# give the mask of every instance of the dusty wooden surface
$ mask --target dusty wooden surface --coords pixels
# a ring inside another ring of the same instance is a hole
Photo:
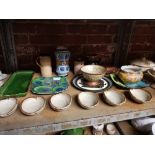
[[[139,132],[128,122],[130,121],[120,121],[122,122],[117,122],[116,125],[119,130],[121,133],[121,134],[126,135],[138,135],[143,134]]]
[[[20,112],[20,111],[19,107],[16,112],[12,116],[5,118],[0,118],[0,134],[40,134],[48,132],[54,132],[72,128],[90,126],[94,124],[115,122],[125,120],[141,117],[147,116],[155,114],[155,90],[151,88],[145,88],[151,92],[153,97],[151,101],[145,104],[137,104],[130,100],[127,93],[127,96],[126,94],[127,99],[126,103],[120,106],[115,107],[107,105],[102,99],[101,95],[99,95],[99,103],[95,108],[90,110],[86,110],[80,107],[77,101],[77,96],[80,91],[75,88],[71,85],[71,81],[73,77],[73,73],[70,73],[68,77],[69,85],[70,83],[68,90],[65,92],[70,94],[71,95],[73,99],[71,107],[66,111],[60,112],[56,112],[51,109],[48,102],[50,97],[50,95],[45,95],[42,97],[46,98],[47,102],[46,107],[40,114],[33,116],[26,116]],[[25,97],[19,98],[18,99],[18,104],[20,105],[23,100],[28,97],[32,96],[36,96],[37,95],[31,93],[31,91],[29,91]],[[33,78],[40,76],[38,75],[40,74],[35,74]],[[116,89],[115,87],[110,88],[112,89]],[[124,93],[124,90],[118,90],[117,88],[118,91],[123,91]]]

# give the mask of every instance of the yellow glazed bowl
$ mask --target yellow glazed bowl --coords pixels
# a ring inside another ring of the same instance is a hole
[[[127,66],[122,66],[120,72],[118,73],[118,77],[125,83],[135,83],[141,81],[143,78],[143,73],[140,67],[129,65]]]
[[[83,76],[87,81],[92,82],[96,82],[103,78],[106,72],[106,68],[98,65],[86,65],[81,68],[81,69]]]

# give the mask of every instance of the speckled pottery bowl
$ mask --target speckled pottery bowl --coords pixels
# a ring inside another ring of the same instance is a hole
[[[89,82],[97,82],[104,77],[104,76],[106,72],[106,68],[98,65],[86,65],[82,67],[81,70],[84,78]]]
[[[140,103],[145,103],[151,100],[152,98],[152,96],[150,92],[142,89],[130,89],[129,92],[131,96],[131,97],[135,102]]]
[[[135,66],[131,65],[126,65],[128,66],[122,66],[120,72],[118,73],[118,77],[125,83],[135,83],[141,81],[143,78],[143,73],[140,67]]]
[[[57,94],[51,97],[50,100],[50,106],[53,110],[57,111],[61,111],[66,110],[70,107],[72,101],[72,97],[68,94],[62,93],[58,94]]]

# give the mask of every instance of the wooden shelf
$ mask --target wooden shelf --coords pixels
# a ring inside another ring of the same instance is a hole
[[[39,134],[46,133],[55,132],[68,129],[82,127],[86,127],[91,126],[95,124],[116,122],[126,120],[153,115],[155,114],[155,90],[151,88],[146,88],[146,90],[149,90],[152,94],[153,97],[151,101],[145,104],[137,104],[132,101],[127,97],[127,102],[124,104],[120,106],[113,107],[108,105],[103,101],[101,95],[99,98],[99,105],[94,108],[90,110],[86,110],[80,107],[77,101],[77,96],[80,91],[75,88],[71,85],[71,81],[73,77],[73,73],[70,73],[68,77],[69,85],[69,89],[65,92],[68,93],[72,96],[73,99],[71,107],[66,111],[60,112],[56,112],[51,109],[48,103],[48,101],[50,97],[50,95],[44,95],[43,97],[47,100],[47,104],[46,107],[43,112],[37,115],[33,116],[26,116],[22,114],[18,108],[16,112],[12,116],[5,118],[0,118],[0,134]],[[27,95],[24,97],[18,98],[18,104],[22,104],[21,103],[25,98],[33,96],[37,96],[36,95],[31,93],[31,91],[28,91]],[[33,78],[40,76],[38,75],[40,74],[35,74]],[[116,89],[114,86],[110,89]],[[116,90],[124,92],[125,90]]]

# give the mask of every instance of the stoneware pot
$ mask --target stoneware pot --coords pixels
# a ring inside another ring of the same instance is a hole
[[[6,117],[11,115],[16,111],[18,104],[17,105],[17,100],[14,98],[10,98],[6,99],[0,100],[0,117]]]
[[[131,97],[135,102],[140,103],[145,103],[151,100],[152,98],[152,96],[150,92],[142,89],[130,89],[129,92]]]
[[[98,97],[95,93],[91,92],[81,92],[78,96],[78,101],[82,108],[83,107],[85,109],[90,109],[95,107],[98,103]]]
[[[105,91],[103,94],[103,96],[107,104],[108,103],[109,105],[116,106],[121,105],[126,102],[126,100],[125,95],[119,92],[112,90],[108,90],[110,91]]]
[[[67,76],[70,70],[70,69],[69,65],[70,53],[67,49],[63,47],[59,47],[59,49],[58,47],[55,53],[56,59],[56,73],[60,76]]]
[[[125,83],[135,83],[141,81],[143,78],[143,73],[140,67],[129,65],[125,66],[122,66],[120,71],[118,73],[118,77]]]
[[[53,110],[57,111],[61,111],[66,110],[71,106],[72,98],[69,94],[61,93],[59,94],[57,94],[51,97],[50,100],[50,105]]]
[[[37,114],[39,114],[45,107],[46,102],[44,98],[40,97],[29,97],[31,98],[27,98],[22,102],[21,107],[20,107],[23,114],[31,116]]]
[[[89,82],[92,83],[94,82],[96,84],[99,80],[103,78],[106,72],[106,68],[98,65],[86,65],[81,68],[81,69],[83,77]]]

